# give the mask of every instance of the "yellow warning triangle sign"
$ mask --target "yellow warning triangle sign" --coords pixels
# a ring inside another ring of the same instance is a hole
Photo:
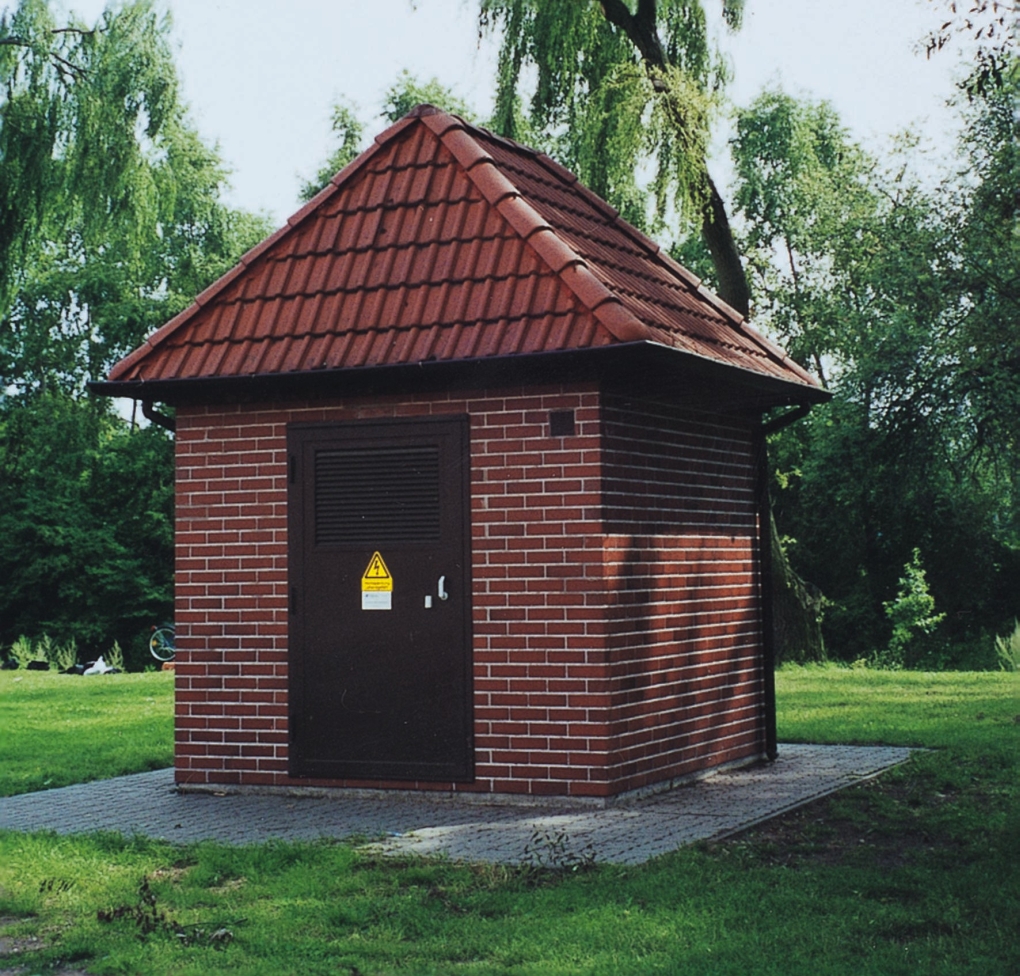
[[[364,574],[364,579],[387,579],[392,577],[380,553],[376,551],[371,558],[370,562]]]
[[[388,591],[392,590],[392,577],[380,553],[376,551],[372,556],[362,578],[362,590],[383,590]]]

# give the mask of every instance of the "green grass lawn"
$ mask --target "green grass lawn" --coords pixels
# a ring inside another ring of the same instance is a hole
[[[0,940],[41,939],[29,973],[59,961],[93,973],[375,974],[703,974],[999,976],[1020,973],[1020,675],[939,674],[794,668],[778,674],[781,739],[903,743],[931,748],[894,771],[721,843],[697,845],[637,867],[604,866],[576,873],[542,873],[517,867],[461,866],[442,861],[377,859],[343,843],[181,846],[110,836],[0,835]]]
[[[1020,673],[984,672],[917,672],[809,666],[783,668],[777,675],[778,723],[780,740],[798,742],[901,745],[956,749],[1016,749],[1020,741]]]
[[[83,677],[47,672],[21,670],[0,672],[0,797],[168,766],[173,763],[173,676],[169,673],[99,675]]]

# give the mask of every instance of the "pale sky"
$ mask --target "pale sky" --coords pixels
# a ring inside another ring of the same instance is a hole
[[[372,136],[387,125],[378,116],[384,93],[404,67],[423,81],[435,76],[485,116],[490,109],[496,49],[491,40],[479,41],[474,0],[157,0],[172,16],[184,94],[203,138],[217,144],[232,173],[231,205],[269,213],[278,225],[297,209],[300,180],[315,172],[332,149],[329,126],[332,105],[340,96],[354,101]],[[947,146],[950,116],[943,106],[952,91],[955,54],[945,51],[929,62],[915,48],[939,19],[940,9],[924,0],[747,0],[744,27],[737,35],[721,34],[720,43],[731,59],[735,77],[729,93],[735,104],[748,104],[765,85],[780,85],[791,94],[830,100],[854,135],[874,150],[908,125],[922,124],[931,140]],[[106,4],[100,0],[66,0],[66,5],[92,22]],[[706,0],[713,14],[719,3]]]

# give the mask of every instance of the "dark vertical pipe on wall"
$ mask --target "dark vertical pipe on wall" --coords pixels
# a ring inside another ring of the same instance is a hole
[[[755,433],[754,449],[756,469],[756,500],[759,522],[759,582],[761,593],[763,639],[763,691],[765,714],[765,750],[768,760],[773,761],[778,757],[775,681],[776,653],[774,619],[774,596],[772,554],[772,521],[768,485],[769,470],[768,465],[767,436],[806,416],[812,407],[808,403],[761,425]]]
[[[765,752],[768,760],[774,761],[778,756],[777,737],[775,683],[775,664],[776,660],[773,605],[773,579],[771,549],[771,517],[768,490],[768,462],[765,425],[755,431],[754,445],[756,505],[758,514],[759,536],[759,583],[760,591],[763,659],[762,666],[765,736]]]

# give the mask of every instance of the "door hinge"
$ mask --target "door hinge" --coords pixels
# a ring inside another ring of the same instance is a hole
[[[291,615],[297,614],[297,588],[293,586],[290,588],[289,611]]]
[[[290,455],[288,459],[289,465],[289,482],[292,484],[296,483],[297,477],[297,459],[295,455]]]

